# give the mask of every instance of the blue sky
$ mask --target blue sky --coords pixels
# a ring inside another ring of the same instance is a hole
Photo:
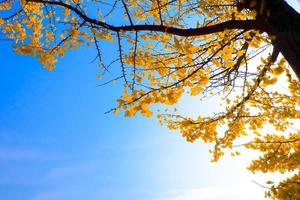
[[[100,87],[96,86],[102,82],[95,77],[99,71],[95,63],[88,63],[93,59],[95,52],[91,49],[85,48],[70,52],[64,58],[60,59],[56,69],[51,72],[42,69],[37,61],[31,57],[13,54],[10,42],[0,42],[0,55],[1,59],[0,78],[0,198],[4,200],[117,200],[187,200],[229,199],[233,200],[261,199],[264,190],[250,180],[260,181],[260,177],[251,175],[245,168],[249,156],[238,158],[226,158],[215,164],[210,163],[210,157],[207,150],[207,146],[199,142],[192,144],[185,142],[176,131],[170,131],[163,127],[159,126],[155,118],[145,118],[141,117],[125,118],[121,115],[103,114],[115,105],[115,100],[121,93],[121,88],[118,83]],[[111,52],[111,56],[115,55],[115,49],[106,44],[104,51]],[[187,111],[198,105],[197,103],[188,106]]]
[[[160,199],[167,198],[175,192],[189,191],[205,187],[216,187],[228,182],[228,175],[223,175],[224,180],[216,184],[216,174],[223,172],[222,165],[211,165],[207,148],[199,143],[191,144],[187,143],[179,136],[178,132],[172,132],[158,125],[155,118],[125,118],[121,115],[103,114],[114,105],[114,101],[121,92],[117,83],[104,87],[95,87],[100,83],[96,76],[98,68],[88,62],[94,55],[91,49],[83,49],[69,53],[65,58],[61,59],[56,69],[51,72],[44,70],[33,58],[14,54],[9,43],[1,43],[0,48],[4,63],[1,67],[0,92],[0,193],[1,199],[10,200],[49,200],[62,199],[66,200],[127,199]]]

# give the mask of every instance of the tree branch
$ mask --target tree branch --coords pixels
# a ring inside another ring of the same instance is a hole
[[[231,30],[234,29],[250,30],[253,29],[259,30],[265,32],[271,32],[270,28],[262,21],[254,20],[231,20],[217,24],[205,27],[194,28],[184,29],[174,27],[170,27],[162,25],[146,25],[148,24],[141,25],[115,26],[89,17],[75,7],[71,5],[61,2],[42,0],[28,0],[28,2],[32,2],[46,4],[55,5],[67,8],[74,12],[81,18],[85,21],[115,32],[126,31],[153,31],[173,34],[174,35],[183,36],[187,37],[204,35],[221,32],[227,29]]]

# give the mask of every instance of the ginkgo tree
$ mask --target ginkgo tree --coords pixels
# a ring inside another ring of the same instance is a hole
[[[50,70],[54,69],[57,59],[64,56],[67,51],[86,45],[93,47],[103,72],[107,72],[112,64],[119,67],[121,76],[112,79],[123,81],[124,92],[117,101],[117,105],[111,112],[123,112],[125,116],[130,117],[140,113],[145,116],[154,115],[150,105],[157,104],[171,106],[176,104],[183,95],[200,96],[202,100],[213,95],[219,95],[224,99],[226,106],[219,112],[208,116],[199,114],[196,118],[181,115],[174,112],[168,113],[156,112],[159,122],[179,131],[187,141],[192,142],[199,139],[212,144],[212,160],[217,161],[224,153],[229,152],[233,155],[239,154],[234,147],[238,138],[246,138],[251,141],[241,145],[251,150],[259,151],[262,155],[250,164],[249,170],[254,171],[288,173],[289,177],[279,183],[268,182],[269,186],[266,196],[274,199],[295,200],[300,199],[300,131],[296,128],[300,118],[300,39],[300,15],[283,0],[90,0],[2,0],[0,4],[0,27],[2,37],[14,41],[14,52],[29,55],[37,58],[44,68]],[[108,65],[101,60],[105,51],[101,41],[111,41],[118,49],[118,56]],[[123,20],[116,22],[110,19],[115,16]],[[284,85],[284,90],[277,85]]]

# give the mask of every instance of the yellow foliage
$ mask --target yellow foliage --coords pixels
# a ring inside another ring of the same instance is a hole
[[[119,20],[125,24],[109,24],[106,16],[102,15],[103,9],[93,10],[95,2],[77,0],[67,1],[21,0],[20,5],[23,11],[8,19],[0,15],[0,31],[6,38],[14,40],[14,52],[36,57],[43,67],[49,70],[53,70],[58,59],[71,49],[76,49],[85,44],[89,46],[94,45],[99,63],[103,70],[107,70],[102,61],[102,57],[106,59],[106,55],[111,55],[111,49],[102,45],[102,40],[112,42],[118,48],[117,55],[124,84],[124,94],[118,99],[114,113],[123,112],[126,117],[132,117],[139,113],[150,118],[154,113],[151,106],[157,104],[168,107],[177,104],[184,95],[197,96],[204,99],[217,95],[223,95],[227,105],[220,108],[219,112],[206,115],[201,113],[195,118],[168,113],[158,115],[159,122],[171,129],[179,130],[182,136],[190,142],[200,139],[207,143],[213,144],[211,151],[213,161],[217,161],[229,149],[234,157],[240,154],[233,148],[237,139],[243,137],[253,141],[243,146],[250,149],[259,151],[263,155],[249,165],[249,170],[267,172],[294,172],[299,169],[300,141],[299,131],[292,125],[300,122],[300,84],[285,59],[272,60],[268,53],[259,53],[274,50],[270,46],[278,38],[261,30],[241,28],[228,28],[210,32],[227,23],[236,20],[243,21],[256,19],[257,13],[252,9],[264,1],[248,1],[249,9],[239,9],[238,5],[228,6],[240,1],[226,0],[187,0],[176,1],[162,0],[157,1],[135,0],[125,0],[125,6],[112,9],[111,14],[122,13],[118,18],[125,16],[128,20]],[[275,199],[299,199],[299,185],[289,182],[299,182],[299,173],[276,185],[272,185],[267,195]],[[11,1],[0,2],[0,11],[7,10],[14,12]],[[270,127],[272,134],[266,133],[266,127]],[[52,11],[47,10],[48,3],[53,7]],[[90,13],[98,13],[98,18]],[[187,35],[198,31],[199,34]],[[279,87],[284,83],[286,88]],[[100,73],[96,77],[101,78]]]

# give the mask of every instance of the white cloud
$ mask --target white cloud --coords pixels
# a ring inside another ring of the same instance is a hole
[[[52,191],[50,192],[43,192],[36,195],[33,199],[34,200],[56,200],[65,199],[69,196],[68,195],[66,192],[60,191]]]
[[[263,200],[264,198],[264,189],[257,185],[252,182],[244,182],[244,183],[233,185],[226,186],[222,187],[208,187],[189,189],[175,189],[167,191],[165,197],[161,198],[158,199],[161,200],[221,200],[219,199],[226,200]],[[255,193],[252,191],[256,191]]]
[[[37,159],[43,157],[44,157],[41,152],[35,150],[19,149],[0,149],[0,160],[4,161],[7,160],[20,160]]]
[[[77,177],[83,175],[91,174],[95,174],[95,175],[102,172],[102,168],[100,164],[94,161],[87,161],[89,162],[84,162],[67,165],[58,166],[53,168],[45,175],[44,180],[47,181],[54,181]]]

